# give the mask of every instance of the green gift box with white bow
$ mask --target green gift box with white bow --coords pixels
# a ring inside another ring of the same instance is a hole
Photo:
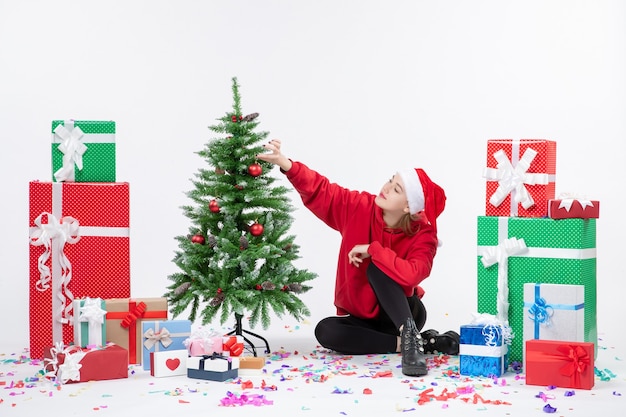
[[[52,139],[51,148],[53,181],[58,182],[116,182],[116,122],[110,121],[58,120],[53,120],[52,125]]]
[[[584,285],[584,341],[594,343],[597,351],[597,321],[596,306],[597,300],[596,277],[596,219],[561,219],[479,216],[477,227],[478,254],[477,259],[477,304],[478,312],[492,314],[507,318],[514,335],[509,351],[509,360],[523,362],[524,344],[524,321],[527,314],[524,305],[524,284],[529,283],[577,285]]]

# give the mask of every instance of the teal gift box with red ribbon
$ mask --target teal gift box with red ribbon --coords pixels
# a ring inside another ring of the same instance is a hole
[[[585,290],[583,285],[552,284],[534,283],[525,283],[524,288],[524,308],[525,314],[523,330],[524,340],[537,339],[579,342],[585,341],[585,327],[584,304]]]
[[[549,340],[535,340],[526,340],[525,379],[527,385],[550,386],[590,390],[594,385],[594,344],[587,342],[573,342]]]

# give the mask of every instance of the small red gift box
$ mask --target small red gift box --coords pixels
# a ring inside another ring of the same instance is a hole
[[[87,349],[71,345],[64,348],[60,345],[56,347],[46,347],[43,352],[44,358],[44,371],[50,376],[54,375],[62,384],[69,383],[128,378],[128,351],[120,346],[111,344],[103,348]]]
[[[86,297],[113,298],[130,296],[129,199],[129,183],[58,183],[31,181],[29,187],[30,262],[29,307],[30,356],[34,359],[42,358],[44,348],[59,343],[69,344],[74,340],[73,329],[71,325],[73,315],[72,300]]]
[[[594,344],[587,342],[573,342],[549,340],[533,339],[526,341],[525,371],[527,385],[553,386],[564,388],[591,389],[594,385]]]
[[[487,145],[487,165],[483,176],[487,179],[486,188],[486,216],[523,217],[545,217],[547,213],[547,201],[555,197],[556,151],[556,141],[542,139],[489,139]]]
[[[599,201],[595,200],[590,200],[575,198],[562,198],[560,199],[551,199],[548,203],[548,217],[555,219],[578,218],[586,219],[595,218],[599,218]]]

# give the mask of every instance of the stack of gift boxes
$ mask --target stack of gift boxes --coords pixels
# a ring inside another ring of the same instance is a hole
[[[594,359],[597,348],[596,303],[596,219],[599,213],[599,202],[569,195],[555,199],[556,142],[542,139],[494,140],[487,141],[486,194],[486,216],[478,216],[477,233],[478,252],[477,263],[477,314],[474,321],[461,327],[460,373],[465,375],[500,376],[513,364],[524,368],[527,384],[591,389],[594,377]]]
[[[190,350],[186,345],[191,336],[191,322],[187,320],[168,320],[167,298],[131,298],[130,282],[129,207],[129,183],[116,181],[116,125],[114,121],[89,121],[57,120],[52,122],[52,182],[32,181],[29,185],[29,224],[30,228],[29,273],[29,320],[30,354],[33,359],[43,358],[47,374],[62,383],[123,378],[128,377],[128,364],[140,364],[154,376],[186,375],[189,365],[199,371],[193,377],[221,380],[236,373],[239,363],[231,358],[244,351],[241,336],[223,337],[221,346],[194,359],[190,358]]]

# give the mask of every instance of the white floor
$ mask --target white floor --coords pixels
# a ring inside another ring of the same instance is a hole
[[[569,389],[525,385],[523,374],[508,373],[496,380],[461,377],[457,376],[458,356],[443,362],[434,356],[428,358],[432,367],[425,378],[407,378],[401,374],[399,355],[383,355],[346,357],[332,354],[316,346],[311,324],[299,326],[286,326],[281,330],[267,335],[271,350],[262,374],[241,374],[238,380],[227,382],[210,382],[183,377],[153,378],[139,366],[131,366],[129,379],[98,381],[60,386],[36,380],[41,366],[26,359],[19,363],[21,348],[10,346],[4,337],[0,344],[0,416],[24,416],[125,415],[171,415],[200,416],[220,415],[275,416],[279,415],[332,416],[391,415],[397,413],[434,416],[518,416],[543,415],[547,404],[556,409],[555,416],[589,416],[599,412],[622,411],[626,405],[626,344],[622,334],[601,334],[596,367],[600,373],[592,390],[574,390],[574,395],[567,395]],[[237,405],[227,407],[219,404],[228,398]],[[419,398],[430,400],[420,404]]]

